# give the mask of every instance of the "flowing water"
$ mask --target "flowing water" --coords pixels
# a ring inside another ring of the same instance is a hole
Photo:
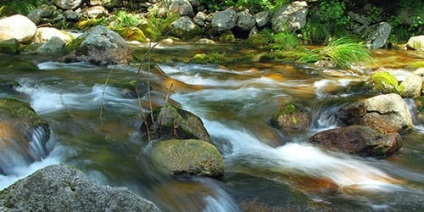
[[[256,63],[248,64],[234,64],[228,67],[170,62],[157,65],[162,74],[143,72],[143,77],[149,77],[153,88],[152,97],[155,105],[164,104],[167,95],[184,109],[194,113],[202,119],[215,144],[224,157],[225,177],[221,180],[198,177],[186,177],[174,178],[160,174],[144,156],[143,151],[147,144],[142,138],[138,129],[143,121],[140,115],[140,105],[149,110],[148,97],[132,98],[121,85],[137,79],[138,64],[103,68],[84,63],[69,64],[45,61],[39,58],[20,58],[3,56],[1,75],[4,81],[17,81],[19,85],[12,88],[5,86],[1,87],[1,97],[13,97],[30,103],[36,112],[49,123],[55,145],[52,152],[47,156],[30,165],[19,165],[9,168],[7,176],[0,174],[0,190],[37,170],[50,164],[65,163],[75,166],[97,181],[114,186],[123,186],[152,201],[165,211],[293,211],[314,210],[375,211],[424,210],[424,128],[417,120],[413,131],[403,136],[404,144],[400,152],[384,160],[359,157],[325,150],[308,143],[308,137],[319,131],[339,126],[334,114],[341,105],[362,95],[357,85],[366,79],[366,70],[317,70],[310,67],[287,64]],[[286,137],[269,126],[269,120],[280,102],[300,101],[313,109],[311,129],[307,132],[293,137]],[[200,49],[184,46],[178,49],[169,49],[168,55],[181,51],[190,54]],[[414,55],[411,60],[422,60],[424,56]],[[377,52],[376,58],[381,57],[382,52]],[[412,101],[407,100],[413,111]],[[386,53],[393,57],[399,54]]]

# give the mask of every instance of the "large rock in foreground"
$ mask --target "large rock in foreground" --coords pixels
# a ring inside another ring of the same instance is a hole
[[[366,99],[344,107],[340,113],[340,119],[348,125],[364,125],[378,130],[383,133],[400,133],[411,130],[413,126],[411,113],[410,113],[406,104],[399,94],[390,93],[392,94],[381,95]]]
[[[152,116],[148,115],[145,121],[141,128],[145,139],[150,140],[180,139],[197,139],[212,142],[209,134],[206,130],[200,118],[190,112],[184,110],[173,106],[167,103],[165,106],[154,109],[153,114],[153,121]]]
[[[402,147],[401,137],[398,133],[384,134],[365,126],[355,126],[352,126],[329,130],[317,133],[309,139],[311,142],[316,143],[332,150],[337,150],[346,153],[369,157],[385,157],[391,155]]]
[[[131,192],[126,188],[113,188],[108,186],[100,185],[88,179],[82,172],[64,165],[53,165],[40,170],[32,175],[17,182],[0,193],[0,211],[93,211],[144,211],[148,212],[153,211],[160,211],[153,203]]]
[[[1,19],[0,20],[0,41],[8,40],[13,38],[17,39],[20,43],[30,42],[33,38],[37,30],[36,26],[31,20],[24,16],[20,15],[14,15],[9,17]]]
[[[119,64],[126,63],[132,59],[132,51],[130,47],[122,37],[117,33],[103,26],[97,26],[90,29],[82,35],[70,43],[65,47],[65,51],[70,53],[65,59],[65,61],[73,62],[74,61],[84,61],[92,63],[97,65],[104,66],[114,64]]]
[[[190,139],[188,140],[179,140],[175,139],[171,140],[156,141],[152,143],[151,155],[152,157],[153,163],[160,167],[167,173],[174,175],[195,175],[219,178],[224,175],[224,166],[223,159],[221,155],[214,145],[206,141]]]

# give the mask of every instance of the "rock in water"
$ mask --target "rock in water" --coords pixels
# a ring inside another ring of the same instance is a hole
[[[79,211],[83,212],[88,211],[92,212],[99,211],[140,211],[151,212],[160,211],[153,203],[131,192],[126,188],[115,188],[105,185],[100,185],[95,182],[90,180],[80,171],[65,165],[54,165],[41,169],[30,176],[18,181],[0,193],[0,211]]]

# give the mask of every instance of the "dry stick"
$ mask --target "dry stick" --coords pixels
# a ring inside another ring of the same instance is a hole
[[[105,95],[108,82],[112,73],[115,69],[116,66],[110,70],[105,81],[102,93],[101,102],[100,114],[99,115],[100,125],[103,125],[103,120],[104,104],[104,97]]]

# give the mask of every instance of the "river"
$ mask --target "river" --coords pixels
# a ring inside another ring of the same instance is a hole
[[[140,99],[133,98],[119,85],[136,80],[139,64],[123,66],[100,67],[84,63],[60,63],[29,55],[16,57],[3,55],[0,74],[3,81],[17,81],[19,85],[12,88],[2,87],[0,96],[16,98],[30,103],[36,112],[50,124],[55,145],[53,151],[45,158],[30,165],[11,168],[7,176],[0,175],[0,190],[21,178],[49,164],[65,163],[75,166],[97,182],[117,186],[125,186],[136,193],[152,201],[166,211],[323,211],[375,211],[424,210],[424,127],[416,122],[413,131],[403,136],[403,147],[397,154],[385,159],[364,158],[325,150],[308,143],[308,137],[319,131],[337,127],[337,122],[332,115],[339,105],[361,95],[354,86],[366,79],[367,70],[340,70],[320,69],[294,64],[261,63],[233,64],[227,66],[194,64],[168,61],[157,65],[161,72],[143,73],[152,83],[152,98],[155,105],[163,104],[167,95],[184,109],[190,111],[201,118],[213,141],[224,157],[225,177],[221,180],[198,177],[188,177],[174,178],[157,173],[148,161],[140,161],[140,154],[146,146],[138,129],[143,121],[140,117],[140,104],[148,108],[148,95]],[[269,126],[268,122],[282,100],[302,101],[313,109],[312,126],[308,132],[288,138]],[[382,64],[392,64],[400,60],[418,61],[424,59],[423,55],[383,50],[374,52],[374,58]],[[181,52],[191,55],[203,49],[195,46],[182,45],[158,50],[154,57],[165,55],[170,57]],[[402,69],[402,65],[397,65],[395,69]]]

